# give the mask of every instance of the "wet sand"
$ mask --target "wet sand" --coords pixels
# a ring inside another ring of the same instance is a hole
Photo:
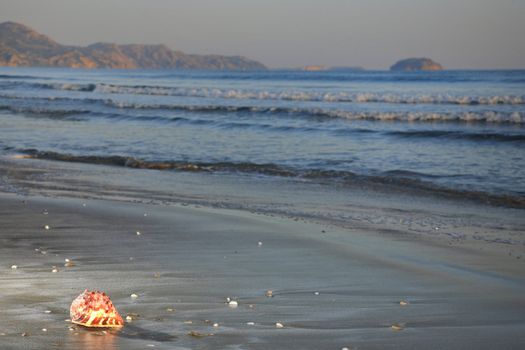
[[[450,246],[401,235],[388,235],[359,228],[337,226],[243,211],[178,205],[159,205],[73,198],[52,198],[1,194],[0,199],[0,349],[142,349],[147,348],[172,349],[343,349],[522,349],[525,345],[525,259],[463,245]],[[135,318],[120,330],[90,330],[68,323],[70,302],[86,288],[103,290],[108,293],[122,315]],[[238,308],[228,307],[227,298],[238,301]],[[72,267],[64,267],[66,257],[75,263]],[[272,290],[273,297],[266,297],[267,290]],[[276,328],[277,321],[285,327]]]

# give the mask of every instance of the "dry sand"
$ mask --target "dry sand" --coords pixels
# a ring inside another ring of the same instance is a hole
[[[457,246],[452,247],[395,235],[389,236],[375,232],[248,213],[242,211],[175,205],[156,205],[92,200],[31,197],[3,194],[0,199],[0,349],[9,349],[302,349],[525,349],[525,260],[498,253]],[[68,323],[70,302],[86,288],[106,291],[124,318],[129,315],[134,319],[121,330],[90,330]],[[238,308],[228,307],[227,298],[238,301]],[[71,267],[63,266],[66,258],[75,264]],[[274,297],[265,296],[270,289]]]

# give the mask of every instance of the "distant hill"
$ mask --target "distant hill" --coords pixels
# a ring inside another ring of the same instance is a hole
[[[86,47],[62,45],[50,38],[22,24],[11,22],[0,23],[0,66],[39,66],[85,68],[114,68],[131,69],[135,68],[168,69],[238,70],[263,70],[267,69],[264,65],[256,61],[240,56],[200,55],[186,54],[180,51],[174,51],[164,45],[146,45],[138,44],[120,45],[109,43],[96,43]]]
[[[443,70],[443,67],[439,64],[428,58],[410,58],[404,59],[399,61],[389,68],[392,71],[434,71]]]

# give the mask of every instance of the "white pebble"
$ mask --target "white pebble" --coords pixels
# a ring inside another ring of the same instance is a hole
[[[276,324],[275,322],[275,327],[278,328],[284,328],[284,325],[282,323],[278,322]]]
[[[71,261],[69,260],[71,259],[66,258],[64,260],[66,263]]]
[[[11,269],[16,269],[19,267],[17,265],[13,265],[12,264]]]
[[[320,294],[317,290],[316,292],[315,290],[314,295],[316,295],[316,296]]]
[[[228,296],[226,299],[226,303],[227,301],[229,303],[231,300],[230,296],[229,298]]]
[[[136,235],[140,236],[141,234],[141,232],[140,231],[136,231]]]
[[[347,347],[344,347],[340,350],[351,350]]]
[[[47,329],[46,328],[42,328],[43,333],[44,332],[47,332]]]
[[[69,332],[70,331],[74,331],[76,329],[72,327],[68,327]]]
[[[51,313],[51,310],[45,310],[44,313],[49,314]]]
[[[258,246],[262,246],[263,244],[260,240],[258,243]]]
[[[44,228],[45,230],[49,230],[50,228],[50,226],[49,225],[45,225]]]
[[[132,316],[128,315],[126,317],[126,321],[131,322],[133,320]]]
[[[247,322],[246,324],[249,326],[254,326],[255,324],[255,322]]]
[[[52,271],[52,273],[57,273],[58,271],[58,269],[57,268],[53,268]]]
[[[219,327],[219,324],[218,323],[214,323],[213,326],[214,327]]]
[[[406,306],[410,303],[408,301],[402,300],[398,303],[402,306]]]
[[[133,299],[139,298],[138,297],[138,295],[134,293],[129,296]]]
[[[234,300],[231,300],[228,304],[229,307],[233,308],[237,308],[238,306],[238,302]]]

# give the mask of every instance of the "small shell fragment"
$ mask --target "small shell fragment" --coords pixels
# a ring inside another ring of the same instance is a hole
[[[46,328],[42,328],[43,333],[44,332],[47,332],[47,329]]]
[[[44,313],[49,314],[53,311],[50,310],[45,310]]]
[[[276,324],[275,322],[275,327],[278,328],[284,328],[284,325],[282,323],[278,322]]]
[[[230,300],[232,301],[229,301],[228,306],[231,308],[237,308],[238,306],[238,302],[234,300]]]
[[[404,329],[404,326],[402,324],[396,323],[392,325],[391,324],[391,329],[396,331],[400,331]]]
[[[54,266],[51,272],[54,273],[55,273],[59,272],[58,268],[55,266]]]
[[[317,290],[316,292],[315,290],[314,295],[318,296],[320,294]]]
[[[141,234],[141,232],[140,231],[136,231],[136,235],[140,236]]]
[[[406,306],[410,303],[409,302],[405,300],[402,300],[398,303],[402,306]]]
[[[134,293],[129,296],[133,299],[139,298],[138,297],[138,295]]]
[[[13,270],[18,268],[18,266],[17,265],[13,265],[12,264],[11,269],[13,269]]]
[[[254,326],[255,324],[255,322],[247,322],[246,325],[250,326]]]
[[[213,326],[214,327],[219,327],[219,324],[218,323],[214,323]]]
[[[260,241],[259,240],[258,245],[259,247],[263,245],[264,244]]]
[[[50,226],[48,225],[44,225],[44,229],[47,230],[51,229],[50,228]]]
[[[273,297],[273,292],[272,290],[268,290],[265,292],[265,296],[269,298]]]
[[[126,321],[129,322],[133,321],[133,317],[129,315],[126,316]]]

